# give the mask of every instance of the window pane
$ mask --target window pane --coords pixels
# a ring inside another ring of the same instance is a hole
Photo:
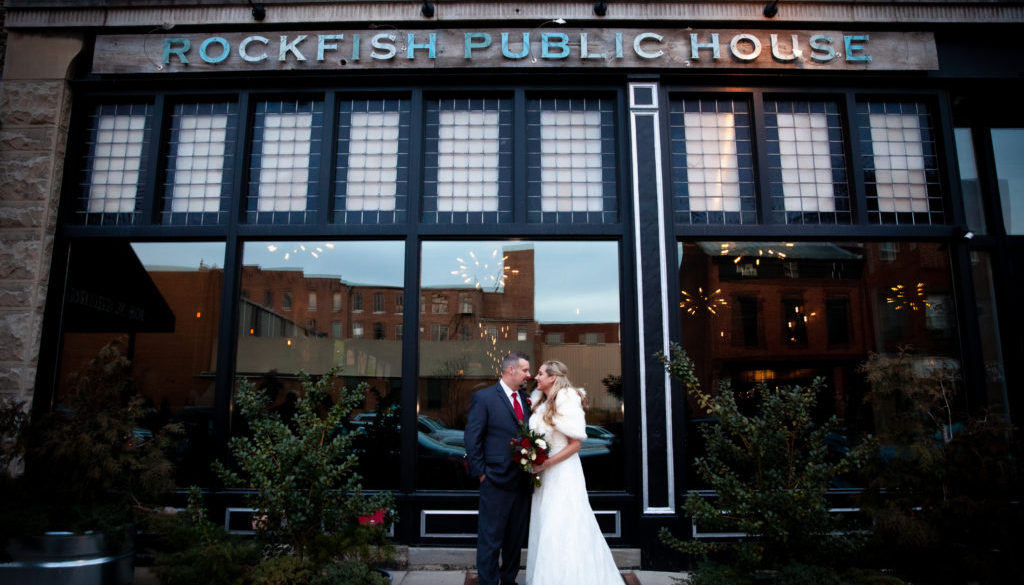
[[[776,222],[782,223],[842,223],[847,224],[851,222],[850,202],[848,193],[841,118],[837,104],[830,102],[765,101],[766,145],[769,158],[769,195]]]
[[[423,219],[429,223],[493,223],[512,220],[512,101],[507,99],[438,99],[427,103],[425,184],[423,200],[424,208]]]
[[[337,178],[334,217],[336,222],[373,224],[396,223],[405,218],[409,170],[409,100],[388,99],[384,100],[343,100],[339,105],[339,127],[337,165]]]
[[[614,101],[610,99],[581,99],[552,98],[528,100],[527,107],[528,193],[527,195],[529,222],[560,223],[613,223],[617,221],[614,110]]]
[[[1006,232],[1010,235],[1024,235],[1024,166],[1020,154],[1024,148],[1024,129],[992,129],[992,139],[999,187],[999,191]]]
[[[221,223],[226,220],[233,173],[232,163],[236,136],[236,103],[217,103],[213,104],[177,104],[172,115],[167,164],[167,181],[164,188],[165,196],[163,223],[196,225]]]
[[[985,379],[987,394],[987,407],[992,414],[1002,416],[1005,420],[1009,421],[1009,409],[1006,385],[1005,366],[1003,362],[995,286],[990,256],[987,252],[971,251],[971,262],[973,278],[976,293],[975,298],[981,336],[981,350],[985,366]]]
[[[253,124],[253,139],[251,173],[247,214],[248,220],[255,223],[306,223],[314,221],[319,193],[319,164],[323,123],[323,102],[295,101],[291,102],[260,102],[257,106]]]
[[[959,364],[959,337],[956,330],[950,262],[945,245],[929,242],[766,242],[720,242],[700,241],[680,244],[680,320],[682,345],[694,362],[702,389],[713,390],[718,379],[730,380],[743,408],[756,409],[758,382],[776,386],[808,383],[821,376],[827,384],[818,398],[818,417],[838,416],[843,433],[830,438],[830,448],[841,449],[874,429],[876,414],[863,401],[868,385],[858,367],[874,352],[891,356],[904,346],[914,347],[914,363],[921,368]],[[695,458],[704,454],[698,427],[714,422],[703,418],[704,410],[692,401],[688,402],[689,436]],[[702,487],[693,470],[688,468],[688,485]],[[954,405],[958,413],[965,402]]]
[[[83,189],[84,200],[79,213],[85,215],[81,219],[82,223],[97,224],[129,224],[134,222],[137,210],[136,201],[141,194],[141,178],[145,170],[145,153],[149,140],[150,129],[148,121],[151,111],[150,104],[99,105],[90,118],[89,140]]]
[[[72,243],[64,308],[61,368],[58,376],[57,403],[63,401],[71,374],[79,371],[109,343],[131,362],[131,376],[135,391],[143,398],[146,415],[136,433],[140,438],[149,437],[167,423],[182,423],[184,433],[176,442],[173,461],[178,485],[212,485],[210,463],[217,450],[212,438],[212,428],[216,370],[216,352],[225,247],[223,243],[142,243],[89,241]]]
[[[398,456],[397,413],[400,400],[401,342],[389,334],[403,322],[400,314],[384,313],[375,314],[367,332],[365,322],[355,321],[354,294],[393,294],[404,286],[403,244],[399,242],[245,242],[243,249],[242,289],[273,291],[274,300],[291,295],[293,306],[259,306],[241,298],[236,372],[271,392],[275,405],[287,411],[288,394],[299,392],[298,372],[319,375],[336,365],[342,365],[345,384],[351,388],[363,381],[370,385],[370,392],[356,411],[356,420],[366,431],[357,448],[367,455],[360,457],[359,469],[367,487],[398,487]],[[312,308],[305,300],[314,293],[317,298],[333,298],[336,293],[344,296],[341,313],[322,303]],[[352,323],[351,336],[344,335],[342,324]]]
[[[472,393],[496,383],[500,359],[510,351],[523,351],[531,356],[531,374],[544,360],[555,359],[567,364],[572,382],[586,389],[591,404],[586,416],[594,437],[585,442],[581,455],[590,490],[623,489],[621,351],[620,342],[618,246],[613,242],[424,242],[421,285],[430,297],[446,297],[463,310],[446,313],[426,312],[421,321],[418,398],[420,422],[417,462],[417,489],[476,489],[476,479],[465,475],[463,430]],[[574,283],[574,294],[566,294],[562,281]],[[464,261],[475,257],[479,262]]]
[[[858,103],[858,120],[869,220],[877,224],[941,224],[945,222],[935,142],[935,132],[927,105],[919,103],[881,102]]]
[[[987,234],[987,229],[974,149],[972,133],[970,128],[955,128],[955,143],[959,167],[960,182],[968,228],[978,234]]]
[[[688,224],[753,224],[757,222],[750,117],[747,102],[741,101],[706,99],[673,100],[670,113],[673,196],[677,222]]]

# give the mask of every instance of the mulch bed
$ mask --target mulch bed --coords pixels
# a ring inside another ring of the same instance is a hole
[[[622,573],[624,583],[627,585],[641,585],[635,574],[631,572]],[[464,585],[477,585],[478,581],[478,577],[476,573],[468,570],[465,577]]]

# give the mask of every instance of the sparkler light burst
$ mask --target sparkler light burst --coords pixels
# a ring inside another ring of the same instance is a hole
[[[498,291],[504,287],[507,274],[516,272],[504,263],[509,256],[499,256],[500,250],[495,247],[490,255],[482,260],[471,250],[468,255],[469,261],[457,256],[458,268],[450,272],[451,275],[461,278],[464,284],[471,284],[475,289]]]
[[[711,293],[705,294],[702,287],[698,287],[698,294],[692,295],[685,290],[681,290],[680,308],[683,308],[689,315],[694,316],[699,312],[707,311],[712,315],[717,315],[717,310],[720,310],[728,306],[727,300],[723,297],[719,296],[721,292],[720,288]]]

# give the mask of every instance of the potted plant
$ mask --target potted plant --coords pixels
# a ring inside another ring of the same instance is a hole
[[[268,395],[245,380],[238,385],[237,405],[250,433],[232,438],[230,445],[234,465],[215,464],[216,470],[228,486],[250,489],[256,534],[265,544],[263,558],[252,571],[253,584],[374,585],[390,582],[384,573],[373,568],[388,558],[390,548],[383,529],[394,520],[391,493],[365,494],[355,469],[360,455],[354,445],[362,430],[349,431],[346,422],[367,391],[364,383],[353,389],[337,387],[339,366],[316,379],[302,373],[302,391],[289,422],[271,409]],[[329,393],[337,389],[337,399],[330,405]]]
[[[18,477],[8,477],[0,525],[4,525],[6,563],[0,564],[0,581],[7,583],[52,582],[129,584],[132,579],[136,514],[145,508],[143,502],[155,501],[161,494],[173,489],[172,468],[164,453],[170,429],[154,431],[142,427],[143,401],[133,388],[129,362],[114,344],[108,344],[81,370],[72,375],[65,393],[52,411],[36,417],[16,444],[24,446],[25,469]]]

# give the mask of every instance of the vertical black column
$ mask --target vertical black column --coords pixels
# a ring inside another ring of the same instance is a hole
[[[632,188],[634,211],[634,251],[637,270],[638,363],[640,378],[641,482],[642,514],[676,514],[674,476],[671,383],[662,365],[652,356],[659,351],[668,352],[670,308],[667,248],[667,233],[661,147],[661,131],[658,84],[654,82],[636,82],[629,85],[632,168]]]

